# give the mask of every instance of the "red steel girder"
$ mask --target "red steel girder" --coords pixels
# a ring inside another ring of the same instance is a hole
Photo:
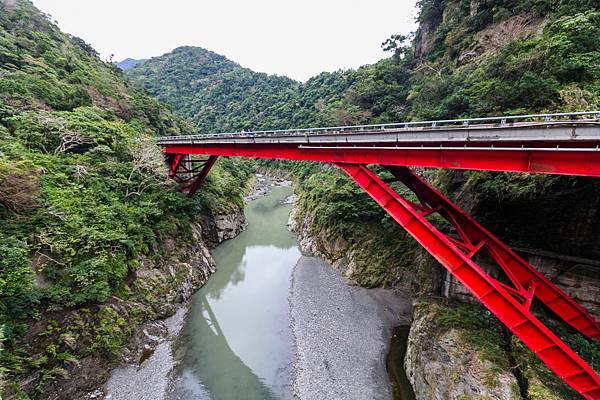
[[[487,253],[505,273],[520,296],[530,304],[534,294],[544,304],[565,321],[587,337],[600,341],[600,326],[590,314],[541,274],[537,270],[489,232],[466,213],[424,180],[405,167],[386,166],[385,168],[417,195],[423,205],[434,209],[455,228],[464,243],[469,250],[475,250],[471,256],[480,251]]]
[[[449,220],[457,229],[461,240],[454,239],[439,230],[427,220],[423,207],[416,207],[397,193],[364,165],[339,163],[338,167],[344,171],[402,226],[485,306],[552,370],[571,387],[588,400],[600,400],[600,377],[592,368],[531,313],[527,296],[519,301],[513,296],[514,292],[519,294],[526,293],[530,297],[535,294],[539,298],[538,285],[547,285],[536,274],[532,275],[537,279],[535,284],[525,287],[520,283],[526,267],[518,266],[504,258],[505,252],[499,258],[504,265],[514,269],[509,270],[515,277],[513,283],[517,285],[517,289],[513,289],[493,278],[480,266],[474,261],[472,251],[465,253],[468,249],[475,250],[484,248],[497,250],[503,246],[497,239],[487,242],[493,238],[487,231],[483,232],[477,224],[464,219],[464,214],[456,205],[449,206],[450,201],[415,175],[404,170],[395,172],[408,183],[408,186],[425,205],[435,205],[441,215]],[[478,238],[486,242],[482,245],[471,240]],[[463,243],[458,247],[457,242]]]
[[[218,158],[218,156],[211,156],[205,160],[191,160],[190,155],[182,153],[174,155],[170,169],[169,175],[182,185],[178,190],[190,196],[194,195],[205,180],[212,167]],[[197,163],[202,163],[198,166],[193,165]]]
[[[219,156],[210,156],[204,165],[204,166],[194,181],[190,186],[187,191],[188,196],[193,196],[201,185],[205,180],[209,172]]]
[[[379,146],[354,148],[350,145],[342,147],[303,147],[296,144],[276,143],[269,144],[249,143],[223,143],[215,144],[206,143],[184,144],[163,144],[163,151],[168,154],[196,154],[296,160],[304,160],[335,163],[340,162],[362,164],[371,164],[459,169],[558,174],[600,177],[600,151],[590,151],[586,148],[579,151],[563,151],[559,149],[547,150],[528,150],[516,146],[514,150],[472,149],[466,147],[460,150],[440,148],[421,149],[417,146],[413,149],[383,148]]]
[[[184,158],[185,154],[174,154],[172,160],[169,170],[169,175],[170,177],[174,177],[181,164],[181,163]]]

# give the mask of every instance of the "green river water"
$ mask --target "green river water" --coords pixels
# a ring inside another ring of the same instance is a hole
[[[292,271],[301,254],[294,235],[287,230],[286,225],[291,206],[284,201],[293,193],[289,187],[274,187],[267,196],[249,202],[245,210],[249,228],[237,237],[220,245],[213,254],[218,269],[205,286],[195,294],[180,337],[175,345],[175,357],[179,362],[172,380],[171,399],[200,399],[257,400],[290,398],[292,339],[289,325],[288,296]]]

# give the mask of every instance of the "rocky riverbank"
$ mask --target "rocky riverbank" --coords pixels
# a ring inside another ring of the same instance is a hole
[[[46,344],[56,340],[64,341],[73,352],[85,354],[86,348],[101,346],[112,349],[107,353],[100,353],[69,361],[65,370],[60,372],[45,389],[43,398],[60,399],[87,398],[99,399],[105,396],[106,390],[97,388],[111,376],[111,372],[117,365],[129,365],[134,369],[153,354],[164,350],[164,344],[170,333],[170,319],[199,287],[203,285],[214,271],[214,264],[209,249],[211,240],[206,237],[215,236],[219,242],[238,233],[246,226],[242,210],[233,214],[217,218],[213,221],[207,218],[190,224],[188,237],[165,237],[147,254],[140,257],[139,266],[127,279],[126,287],[103,304],[81,309],[44,314],[29,330],[24,342],[31,343],[31,353],[47,351]],[[24,388],[28,388],[28,381],[21,383]]]
[[[419,282],[420,276],[412,276],[408,282],[400,282],[395,286],[401,301],[409,303],[414,301],[416,305],[414,313],[402,314],[403,325],[411,325],[405,361],[405,369],[417,399],[431,399],[456,398],[457,394],[464,393],[487,395],[497,399],[511,399],[502,395],[516,391],[519,395],[519,387],[516,379],[509,368],[506,356],[503,360],[505,369],[482,357],[462,335],[463,330],[457,329],[447,331],[436,324],[435,312],[429,309],[434,304],[427,301],[417,301],[436,288],[441,288],[440,284],[431,283],[431,276]],[[340,235],[327,230],[319,231],[314,229],[314,213],[310,210],[302,210],[297,203],[291,213],[288,226],[298,234],[300,244],[303,251],[317,255],[328,261],[343,276],[350,282],[354,282],[354,277],[357,272],[356,251],[351,244]],[[441,282],[441,276],[433,267],[430,274]],[[422,262],[426,266],[428,260],[416,257],[414,263]],[[385,378],[385,369],[376,372]],[[493,376],[498,370],[498,380]],[[446,306],[440,306],[439,311],[444,310]],[[414,290],[415,286],[422,288]],[[483,335],[490,332],[483,331]]]
[[[99,390],[92,394],[89,398],[101,398],[103,394],[106,400],[127,400],[131,399],[144,400],[154,400],[163,398],[169,387],[169,376],[174,362],[172,348],[173,341],[179,333],[183,325],[184,319],[188,308],[183,304],[174,315],[162,321],[153,322],[158,327],[158,331],[151,333],[144,329],[143,333],[151,341],[154,346],[145,345],[143,355],[139,363],[122,366],[112,371],[109,379],[105,385],[103,390]]]
[[[246,202],[251,201],[264,196],[269,192],[270,188],[277,186],[283,186],[288,187],[292,185],[292,181],[288,180],[285,176],[275,173],[276,171],[267,170],[265,173],[256,173],[254,183],[251,190],[249,194],[244,198]]]
[[[411,295],[406,286],[393,289],[365,289],[354,279],[357,268],[355,253],[348,242],[341,235],[326,231],[318,232],[314,230],[314,211],[302,210],[296,202],[289,217],[288,228],[297,233],[300,246],[304,252],[321,258],[306,257],[299,262],[294,273],[294,288],[291,298],[293,327],[297,344],[297,378],[294,384],[295,393],[302,399],[348,398],[391,399],[392,394],[385,363],[393,327],[410,325],[412,312]],[[361,360],[352,359],[359,354]]]
[[[135,324],[127,344],[112,361],[101,370],[102,374],[95,379],[89,374],[85,374],[86,387],[95,382],[108,381],[104,387],[87,392],[86,398],[95,399],[152,399],[161,398],[167,386],[167,376],[172,366],[171,357],[171,339],[177,335],[187,309],[186,303],[196,290],[204,284],[215,270],[215,265],[210,252],[213,245],[236,235],[244,229],[246,225],[243,210],[239,210],[234,213],[212,219],[204,217],[202,221],[191,225],[192,236],[187,244],[182,246],[170,238],[161,242],[160,252],[168,251],[171,256],[159,263],[144,257],[131,285],[142,294],[142,299],[135,305],[144,309],[148,308],[144,317],[147,321],[135,326],[136,321],[131,313],[122,313],[123,307],[127,307],[130,301],[125,300],[118,311],[124,318],[124,324]],[[152,379],[149,385],[144,377]],[[113,370],[116,365],[120,366]]]
[[[208,248],[203,242],[203,227],[198,223],[192,223],[189,228],[189,238],[167,237],[160,241],[152,251],[140,257],[138,268],[127,277],[125,286],[103,304],[93,305],[86,308],[45,313],[31,326],[23,342],[29,344],[28,352],[42,358],[55,342],[64,343],[70,354],[83,354],[83,358],[70,356],[65,362],[66,368],[61,368],[45,388],[42,399],[65,399],[82,398],[87,395],[92,398],[99,398],[103,393],[96,388],[108,379],[111,369],[120,364],[137,364],[154,351],[163,340],[167,330],[162,320],[174,314],[181,303],[185,302],[197,288],[203,285],[214,270],[214,264]],[[36,391],[31,385],[38,377],[31,376],[28,380],[21,382],[21,386],[26,390]],[[104,351],[91,351],[95,349],[104,349]]]

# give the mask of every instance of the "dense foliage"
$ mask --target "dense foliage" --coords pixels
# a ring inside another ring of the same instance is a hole
[[[185,133],[190,131],[189,125],[156,100],[139,91],[131,89],[117,68],[100,60],[93,49],[80,39],[63,34],[26,0],[13,1],[1,0],[0,5],[0,344],[0,371],[11,374],[1,381],[15,383],[13,377],[40,369],[55,370],[65,358],[53,343],[44,358],[33,360],[20,348],[19,339],[26,331],[28,322],[44,313],[102,303],[123,288],[125,278],[136,269],[140,255],[148,252],[163,237],[185,229],[195,214],[208,212],[219,213],[240,205],[242,189],[250,171],[233,160],[219,164],[202,196],[190,199],[176,192],[167,176],[162,155],[153,142],[153,136]],[[88,352],[101,352],[122,344],[123,339],[102,328],[102,321],[114,318],[102,315],[115,310],[104,308],[94,316],[98,319],[98,339]],[[43,389],[46,374],[38,382],[39,390]]]
[[[202,132],[225,131],[232,129],[255,129],[259,127],[274,127],[283,125],[293,109],[292,100],[298,83],[286,78],[257,73],[242,67],[220,55],[200,48],[188,47],[181,47],[168,54],[158,57],[135,67],[127,72],[142,84],[149,93],[170,104],[180,113],[189,117]]]

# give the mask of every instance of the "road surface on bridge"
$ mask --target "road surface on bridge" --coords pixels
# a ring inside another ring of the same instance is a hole
[[[554,114],[458,120],[319,128],[162,137],[158,141],[166,154],[195,154],[335,162],[482,170],[561,174],[600,177],[600,112]]]

